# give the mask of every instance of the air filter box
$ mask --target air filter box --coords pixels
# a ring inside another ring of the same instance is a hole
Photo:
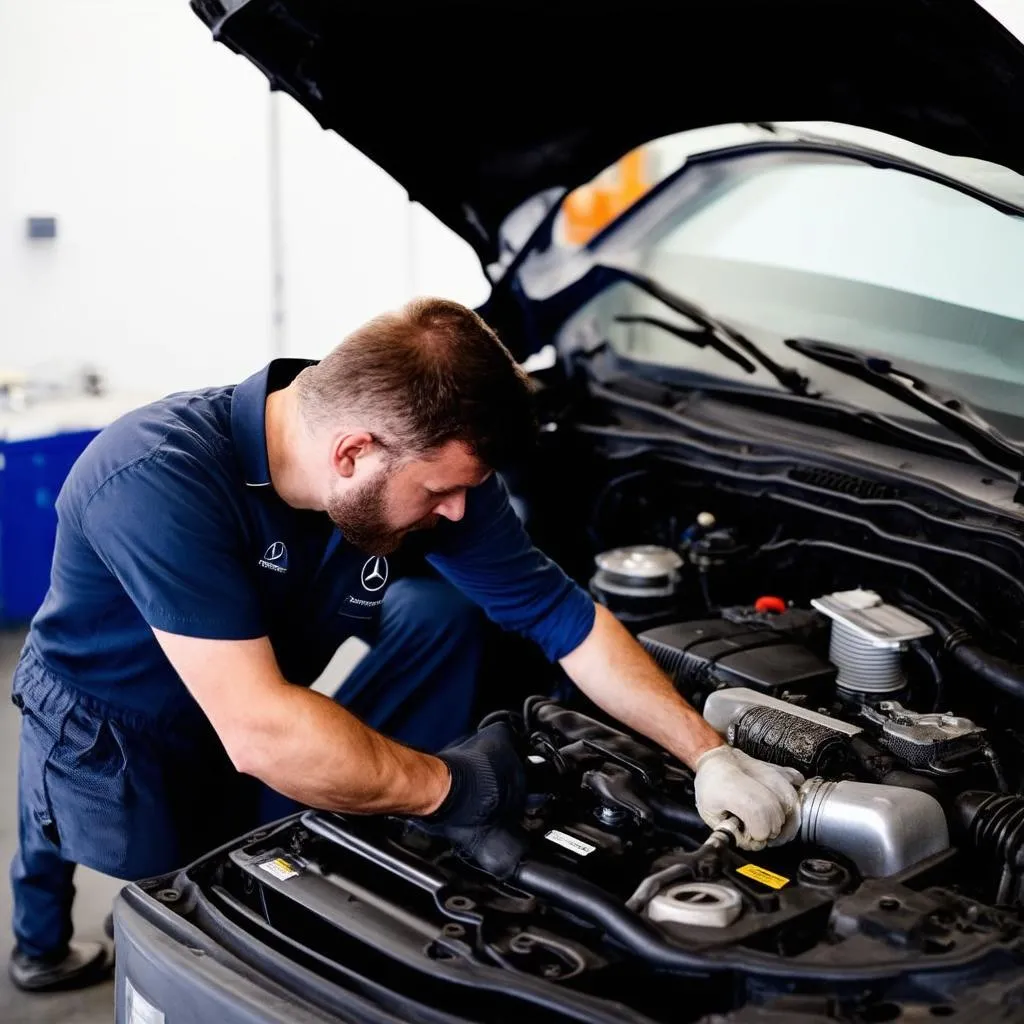
[[[778,630],[718,619],[704,621],[676,623],[649,630],[639,636],[640,643],[687,697],[700,699],[721,686],[747,687],[776,696],[784,693],[831,695],[835,684],[836,668],[799,641]]]

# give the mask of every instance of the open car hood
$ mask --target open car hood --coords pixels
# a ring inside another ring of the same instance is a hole
[[[825,120],[875,129],[942,152],[987,160],[1024,173],[1024,44],[972,0],[637,0],[626,7],[558,0],[476,3],[446,0],[410,5],[377,0],[191,0],[192,6],[218,39],[259,66],[274,87],[290,93],[326,128],[335,130],[399,181],[411,195],[472,244],[485,263],[495,258],[500,222],[520,203],[548,187],[580,185],[639,143],[687,129],[732,122]]]

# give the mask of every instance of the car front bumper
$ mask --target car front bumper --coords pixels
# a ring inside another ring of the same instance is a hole
[[[125,888],[115,902],[116,982],[116,1024],[319,1024],[347,1019],[329,1014],[296,999],[213,942],[211,938],[169,910],[134,884]]]

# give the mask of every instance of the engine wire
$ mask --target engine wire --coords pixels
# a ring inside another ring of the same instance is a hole
[[[940,711],[944,701],[944,677],[936,659],[928,649],[919,641],[915,641],[910,644],[910,648],[913,652],[925,665],[932,676],[934,683],[934,695],[931,709],[933,713]]]
[[[982,753],[989,762],[996,780],[997,786],[1000,792],[1005,793],[1011,792],[1008,780],[1003,769],[1001,761],[995,751],[989,744],[982,748]]]

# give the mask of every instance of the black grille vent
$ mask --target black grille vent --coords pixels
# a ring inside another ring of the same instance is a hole
[[[862,478],[840,472],[817,468],[797,468],[789,471],[788,476],[794,481],[837,493],[868,500],[897,500],[904,496],[900,490],[889,485],[870,481]]]

